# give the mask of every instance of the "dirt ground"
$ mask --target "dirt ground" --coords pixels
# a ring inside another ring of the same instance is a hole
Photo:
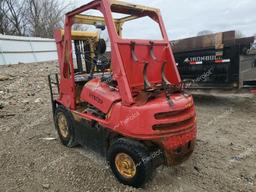
[[[115,179],[103,158],[90,150],[79,147],[72,149],[62,146],[57,139],[49,140],[45,138],[56,138],[52,118],[49,92],[47,80],[47,75],[57,71],[57,63],[40,63],[36,64],[23,64],[0,67],[0,99],[0,191],[61,191],[171,191],[175,192],[212,191],[256,191],[256,97],[248,94],[210,95],[194,95],[197,109],[198,137],[195,151],[190,159],[182,165],[168,168],[164,167],[158,168],[151,182],[146,185],[144,189],[136,189],[119,184]]]

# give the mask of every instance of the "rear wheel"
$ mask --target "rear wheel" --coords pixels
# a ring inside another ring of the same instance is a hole
[[[68,147],[73,147],[77,144],[74,139],[73,123],[73,119],[71,114],[65,108],[61,106],[60,106],[56,109],[55,116],[55,123],[56,129],[58,133],[60,140],[62,144]]]
[[[153,169],[152,164],[152,160],[150,157],[150,155],[145,146],[138,142],[123,138],[122,138],[115,141],[110,147],[108,154],[108,160],[113,173],[116,177],[121,183],[135,187],[141,187],[151,178]]]

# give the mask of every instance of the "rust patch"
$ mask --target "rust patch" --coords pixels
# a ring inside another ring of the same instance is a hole
[[[185,161],[190,157],[193,152],[195,145],[195,140],[192,140],[184,145],[177,148],[173,150],[169,151],[165,151],[166,162],[168,166],[171,166],[180,164]]]

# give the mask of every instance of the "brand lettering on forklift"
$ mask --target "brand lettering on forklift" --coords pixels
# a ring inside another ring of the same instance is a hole
[[[100,104],[103,104],[103,100],[97,96],[96,96],[91,92],[89,92],[89,97],[95,101]]]

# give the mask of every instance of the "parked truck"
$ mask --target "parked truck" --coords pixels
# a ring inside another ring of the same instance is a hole
[[[235,31],[229,31],[208,35],[195,37],[173,41],[172,40],[171,44],[179,71],[182,79],[188,88],[207,89],[220,89],[239,90],[243,88],[251,88],[256,87],[256,53],[254,37],[238,38],[235,37]]]

